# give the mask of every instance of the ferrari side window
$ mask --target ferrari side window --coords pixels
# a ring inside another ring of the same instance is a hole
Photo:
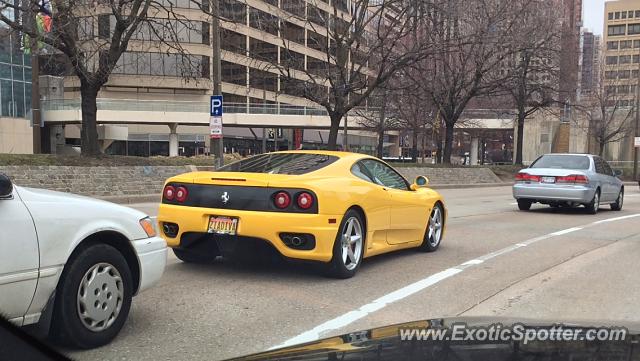
[[[406,181],[395,171],[392,168],[381,162],[369,159],[367,159],[362,161],[362,165],[366,168],[373,177],[374,183],[391,188],[402,190],[408,190],[408,186]]]
[[[369,182],[373,182],[372,178],[368,175],[365,173],[367,173],[366,169],[362,169],[363,167],[358,163],[354,164],[354,165],[351,170],[354,175],[364,180]]]

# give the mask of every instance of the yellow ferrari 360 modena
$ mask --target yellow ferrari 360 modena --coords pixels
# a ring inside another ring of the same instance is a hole
[[[217,257],[252,251],[244,247],[253,243],[270,245],[285,258],[322,262],[330,275],[340,278],[353,277],[364,258],[391,251],[413,247],[426,252],[436,251],[442,241],[447,214],[442,195],[427,187],[428,179],[420,176],[411,184],[389,165],[373,157],[357,153],[322,151],[286,151],[257,155],[225,166],[214,172],[194,172],[182,174],[168,179],[165,184],[158,216],[161,233],[178,258],[186,262],[209,262]]]

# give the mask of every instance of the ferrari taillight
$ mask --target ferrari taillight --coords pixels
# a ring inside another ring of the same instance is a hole
[[[312,207],[314,202],[314,199],[312,195],[306,192],[303,192],[298,194],[297,199],[296,201],[299,208],[304,209],[308,209]]]
[[[286,192],[285,191],[281,191],[277,193],[276,193],[274,197],[274,204],[277,208],[282,209],[288,208],[291,203],[291,199],[290,195]]]
[[[188,193],[187,189],[185,187],[181,186],[180,186],[176,188],[175,194],[175,198],[178,202],[182,203],[187,199]]]
[[[170,185],[166,185],[168,186],[165,186],[163,193],[165,199],[170,201],[174,199],[175,198],[176,188]]]

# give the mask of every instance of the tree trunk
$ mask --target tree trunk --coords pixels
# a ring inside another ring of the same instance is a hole
[[[454,132],[454,126],[455,122],[448,122],[444,125],[446,126],[445,133],[445,140],[443,158],[442,162],[445,164],[451,164],[451,159],[453,142]]]
[[[523,165],[523,139],[524,129],[525,115],[519,112],[517,122],[517,139],[516,146],[515,165]]]
[[[380,159],[384,158],[383,157],[384,149],[384,137],[385,129],[386,107],[386,101],[383,101],[381,106],[379,123],[378,132],[378,137],[377,152],[376,156]]]
[[[383,127],[382,126],[378,128],[378,134],[377,145],[376,156],[380,159],[382,159],[384,151],[384,132],[385,134],[384,127]]]
[[[605,146],[606,146],[606,142],[600,141],[599,142],[599,147],[598,154],[601,158],[604,154]]]
[[[413,131],[412,137],[413,135],[412,144],[412,154],[413,162],[418,162],[418,132],[415,128]]]
[[[342,114],[330,113],[331,126],[328,141],[328,150],[337,150],[337,139],[340,126],[340,122],[342,118]]]
[[[82,116],[81,139],[81,154],[84,156],[94,156],[101,153],[98,143],[97,124],[96,120],[97,114],[97,107],[96,102],[98,91],[96,87],[86,82],[81,82],[81,110]]]

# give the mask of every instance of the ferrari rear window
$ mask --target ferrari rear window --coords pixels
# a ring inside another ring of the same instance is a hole
[[[297,153],[272,153],[268,154],[263,154],[251,157],[225,166],[218,170],[222,172],[238,172],[257,173],[278,174],[299,175],[308,173],[323,168],[336,161],[338,157],[321,154]]]

